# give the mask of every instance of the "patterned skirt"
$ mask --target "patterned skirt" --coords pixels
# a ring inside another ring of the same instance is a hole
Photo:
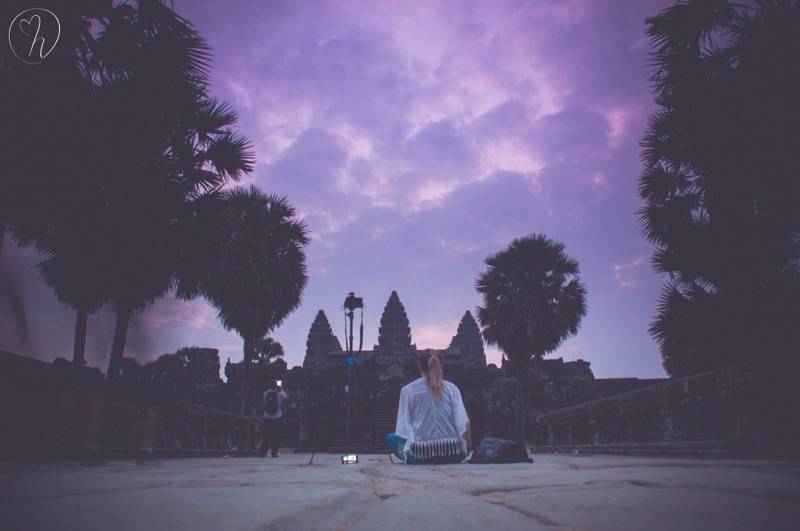
[[[460,438],[453,438],[451,439],[443,439],[428,441],[420,441],[412,442],[406,451],[406,464],[441,464],[458,463],[462,461],[466,458],[467,452],[466,442]]]

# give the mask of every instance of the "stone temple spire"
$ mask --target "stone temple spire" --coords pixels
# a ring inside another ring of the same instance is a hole
[[[396,292],[392,291],[384,310],[380,323],[378,344],[381,349],[387,352],[392,352],[396,350],[412,350],[411,338],[409,321],[405,310]]]
[[[486,361],[483,342],[478,325],[470,312],[466,311],[461,320],[458,327],[457,333],[452,339],[448,350],[453,351],[458,350],[460,355],[464,357],[464,364],[468,367],[486,367]]]
[[[342,350],[341,344],[335,335],[333,334],[331,326],[323,310],[319,310],[311,326],[307,340],[307,348],[304,363],[304,367],[311,367],[318,366],[324,363],[325,358],[330,352]]]

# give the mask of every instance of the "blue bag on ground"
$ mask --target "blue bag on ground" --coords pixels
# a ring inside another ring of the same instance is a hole
[[[527,450],[523,445],[518,442],[504,439],[487,437],[483,439],[473,453],[469,462],[482,464],[497,463],[503,463],[532,462],[533,460],[528,457]]]

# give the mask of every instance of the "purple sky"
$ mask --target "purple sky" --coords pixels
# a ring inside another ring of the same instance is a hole
[[[644,19],[669,4],[664,1],[484,1],[355,2],[243,1],[209,2],[175,0],[176,10],[195,24],[215,51],[211,90],[238,110],[241,129],[255,144],[258,165],[249,179],[267,191],[286,194],[310,226],[313,241],[308,250],[310,280],[301,306],[273,335],[285,345],[289,366],[302,363],[307,332],[316,312],[323,308],[342,337],[341,302],[351,289],[365,298],[365,349],[377,342],[378,320],[391,290],[397,290],[408,313],[417,347],[446,347],[463,312],[481,303],[473,284],[485,257],[504,248],[513,238],[538,231],[565,243],[568,254],[579,262],[588,291],[588,313],[578,334],[550,356],[590,360],[596,376],[663,376],[658,349],[646,331],[655,309],[660,281],[649,265],[651,248],[642,237],[635,213],[640,205],[635,189],[640,168],[638,143],[653,105],[648,79]],[[37,254],[8,245],[0,258],[1,271],[24,288],[29,324],[27,341],[17,341],[5,302],[0,301],[0,348],[46,359],[70,355],[74,314],[57,303],[31,269]],[[133,322],[126,353],[145,361],[188,344],[220,348],[222,360],[241,360],[241,339],[221,328],[212,309],[202,300],[185,303],[166,297]],[[111,312],[105,309],[89,321],[89,363],[106,368],[113,327]],[[489,361],[499,362],[499,352],[488,350]]]

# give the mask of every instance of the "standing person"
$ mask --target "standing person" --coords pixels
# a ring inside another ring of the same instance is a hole
[[[263,393],[263,435],[261,448],[262,456],[266,458],[268,449],[271,449],[271,455],[274,459],[279,455],[278,451],[280,442],[280,437],[283,420],[283,411],[282,404],[286,400],[287,395],[279,381],[273,380],[269,382],[267,390]]]
[[[434,351],[426,350],[419,355],[418,361],[421,377],[403,387],[400,394],[396,430],[387,436],[386,441],[391,451],[406,464],[434,463],[458,463],[464,460],[472,445],[469,419],[458,386],[444,379],[440,360]]]

